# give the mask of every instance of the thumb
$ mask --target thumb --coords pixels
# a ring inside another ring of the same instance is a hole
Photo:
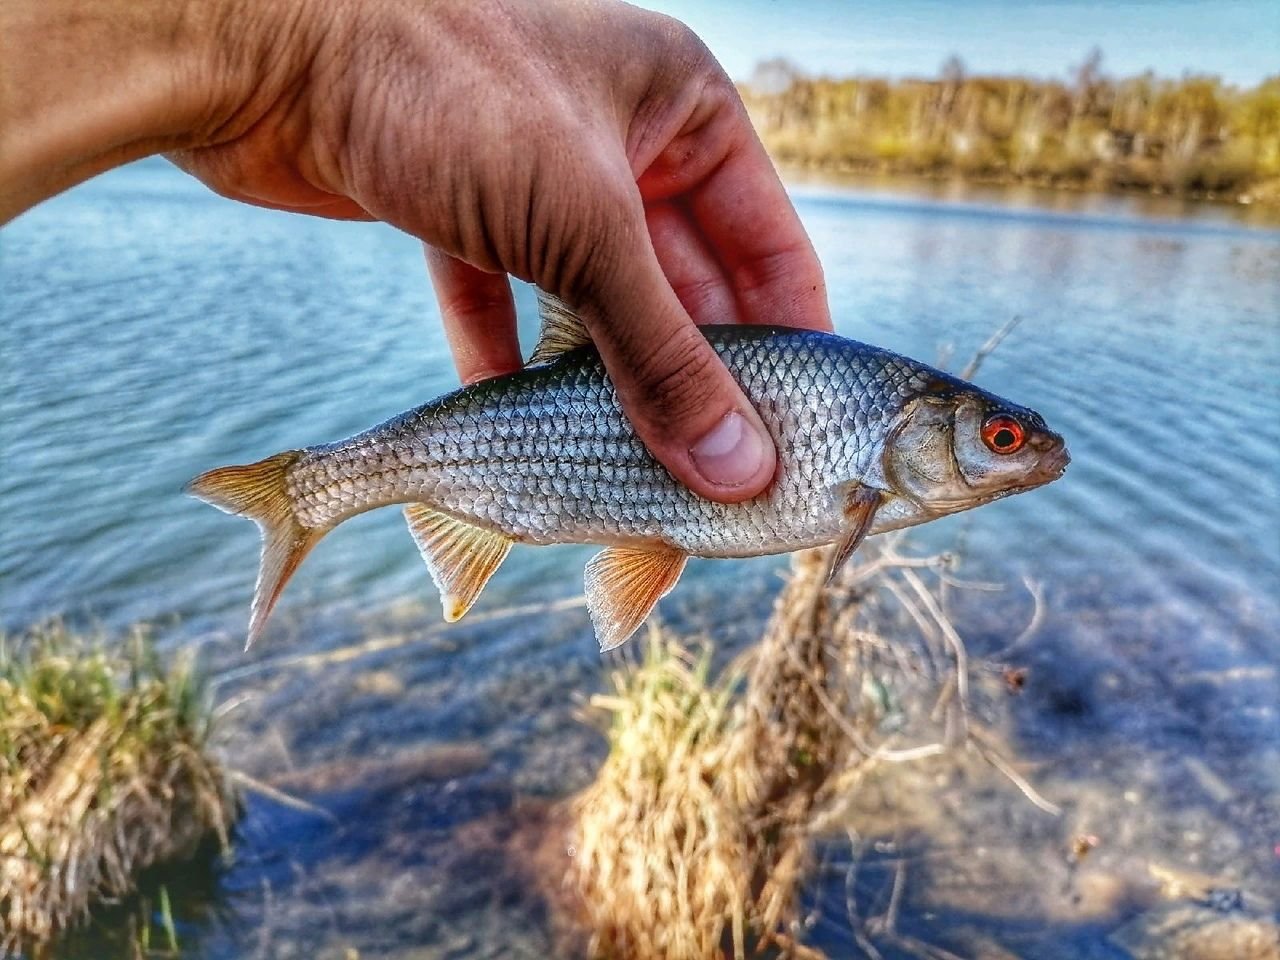
[[[619,216],[609,218],[610,228],[583,266],[569,298],[581,311],[631,423],[648,449],[679,481],[703,498],[729,503],[750,499],[764,490],[773,478],[777,459],[774,444],[755,409],[679,301],[663,273],[645,225],[639,194]]]

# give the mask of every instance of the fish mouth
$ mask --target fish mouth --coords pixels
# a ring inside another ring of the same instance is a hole
[[[1027,483],[1021,486],[1028,487],[1033,487],[1042,485],[1058,479],[1064,474],[1071,460],[1065,444],[1060,441],[1055,447],[1042,456],[1029,476]]]
[[[1042,455],[1023,481],[1012,485],[997,495],[1001,497],[1022,492],[1048,484],[1062,477],[1071,459],[1064,443],[1059,439],[1055,446]]]

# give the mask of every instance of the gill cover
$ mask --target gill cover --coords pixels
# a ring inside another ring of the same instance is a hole
[[[1047,429],[1038,414],[976,390],[918,397],[906,409],[902,422],[887,438],[882,467],[896,494],[908,498],[933,515],[955,512],[1046,483],[1060,476],[1069,460],[1061,437]]]

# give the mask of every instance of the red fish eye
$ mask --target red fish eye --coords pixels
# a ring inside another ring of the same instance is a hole
[[[990,418],[983,424],[981,435],[984,442],[992,451],[1001,454],[1012,454],[1021,449],[1026,440],[1025,429],[1017,419],[1004,415],[997,415]]]

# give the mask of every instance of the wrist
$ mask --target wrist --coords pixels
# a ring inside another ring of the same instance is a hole
[[[280,35],[276,25],[260,22],[286,4],[238,4],[236,0],[8,0],[0,5],[0,36],[5,37],[0,64],[0,224],[39,202],[104,170],[147,155],[205,143],[230,127],[262,84],[255,72],[272,72],[270,44]],[[257,51],[244,38],[266,37]]]

